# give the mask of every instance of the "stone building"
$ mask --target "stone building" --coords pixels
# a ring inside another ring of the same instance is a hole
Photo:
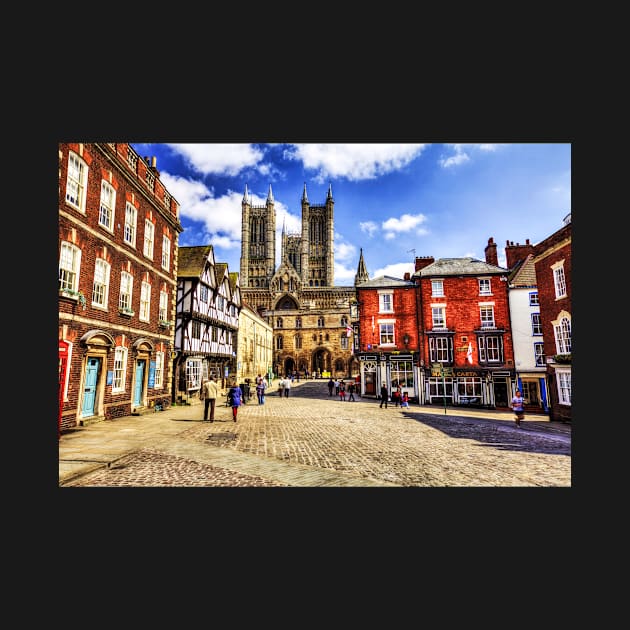
[[[273,371],[276,376],[296,373],[301,376],[346,377],[358,374],[358,363],[353,354],[350,310],[355,298],[355,288],[351,286],[334,286],[334,201],[330,185],[324,204],[311,204],[308,199],[305,183],[301,201],[302,224],[300,233],[289,233],[283,226],[279,266],[276,268],[276,216],[271,185],[264,205],[253,205],[246,185],[242,205],[242,235],[240,269],[240,283],[243,299],[271,325],[273,330]]]

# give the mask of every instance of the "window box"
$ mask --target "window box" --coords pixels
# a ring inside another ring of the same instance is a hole
[[[76,291],[69,289],[59,289],[59,296],[64,297],[77,302],[80,303],[84,311],[86,308],[86,304],[87,302],[84,294],[80,291]]]
[[[560,354],[554,355],[553,359],[556,363],[563,364],[570,364],[571,362],[572,356],[569,352],[569,354]]]
[[[120,314],[128,317],[132,317],[135,313],[132,309],[125,307],[119,307],[119,312]]]
[[[172,326],[173,322],[165,320],[161,320],[160,318],[159,323],[159,324],[161,327],[168,328]]]

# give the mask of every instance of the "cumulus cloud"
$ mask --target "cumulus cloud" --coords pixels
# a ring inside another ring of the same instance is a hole
[[[169,148],[184,157],[192,169],[204,175],[210,174],[228,176],[233,176],[237,175],[246,169],[255,167],[264,174],[268,174],[270,170],[269,165],[261,164],[265,153],[259,148],[250,144],[211,144],[168,144]]]
[[[393,263],[379,269],[375,270],[374,274],[369,276],[372,278],[376,278],[382,276],[388,276],[396,278],[403,279],[406,272],[413,274],[415,270],[414,267],[414,263]]]
[[[441,157],[439,160],[439,164],[444,168],[454,167],[469,161],[471,158],[470,154],[475,151],[490,152],[495,152],[503,145],[495,143],[483,143],[477,144],[457,143],[455,144],[444,145],[454,152],[450,155]]]
[[[427,229],[420,226],[427,220],[426,216],[422,214],[412,215],[407,213],[398,218],[392,217],[381,223],[384,233],[384,239],[390,240],[401,234],[415,234],[421,236],[429,233]]]
[[[372,179],[403,168],[420,155],[427,145],[423,144],[371,144],[367,143],[347,144],[322,144],[312,143],[291,145],[285,152],[285,157],[289,159],[300,160],[306,168],[317,172],[314,179],[320,183],[329,178],[345,178],[351,181]]]
[[[378,231],[378,226],[376,222],[372,221],[366,221],[364,222],[360,222],[359,225],[361,231],[367,233],[370,238]]]

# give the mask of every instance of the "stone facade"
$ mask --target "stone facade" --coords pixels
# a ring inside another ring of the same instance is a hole
[[[353,337],[347,333],[350,326],[350,308],[355,299],[355,286],[334,286],[334,202],[330,186],[325,204],[315,205],[309,204],[305,184],[301,201],[302,217],[301,234],[291,234],[283,229],[280,265],[276,268],[275,236],[276,232],[276,216],[271,186],[264,206],[253,206],[246,186],[242,204],[242,234],[240,272],[240,282],[243,301],[269,323],[273,330],[273,371],[275,376],[297,373],[301,376],[327,376],[346,377],[358,374],[358,363],[353,355]]]

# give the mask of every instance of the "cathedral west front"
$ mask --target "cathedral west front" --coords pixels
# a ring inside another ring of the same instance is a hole
[[[305,183],[301,201],[301,232],[289,233],[283,226],[281,242],[280,263],[276,269],[276,216],[271,185],[264,205],[253,205],[246,185],[242,205],[242,235],[239,282],[243,300],[269,322],[273,329],[273,366],[270,366],[276,377],[296,372],[302,377],[349,377],[358,375],[359,363],[353,355],[353,338],[350,318],[351,306],[357,297],[354,286],[334,286],[334,201],[330,184],[324,204],[311,204],[308,199]],[[366,272],[364,278],[356,278],[355,282],[368,280]]]

